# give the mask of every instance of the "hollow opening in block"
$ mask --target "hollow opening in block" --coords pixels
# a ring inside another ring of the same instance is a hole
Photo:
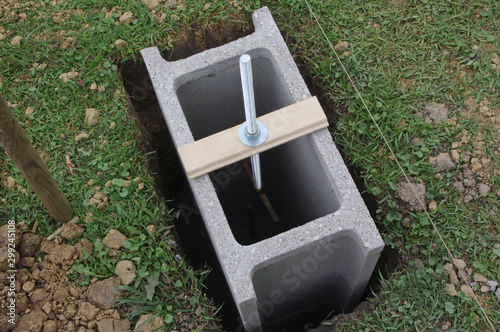
[[[183,111],[194,139],[198,140],[245,122],[245,117],[239,65],[239,57],[234,57],[216,64],[179,77],[176,81],[177,88],[176,92]],[[270,51],[265,49],[258,49],[248,52],[252,59],[252,65],[256,111],[257,117],[292,104],[293,100],[283,81],[283,79],[276,69]]]
[[[315,148],[310,135],[308,135],[277,147],[261,154],[261,162],[263,189],[280,220],[275,223],[260,195],[254,189],[251,179],[242,161],[215,171],[209,174],[235,239],[242,245],[249,245],[281,233],[336,211],[340,205],[337,192],[327,174]],[[178,79],[177,95],[195,141],[244,122],[245,118],[238,59],[236,57],[210,67],[201,69]],[[285,88],[284,79],[276,69],[271,53],[263,48],[251,51],[257,117],[292,104],[293,100],[289,91]]]
[[[347,312],[357,305],[365,285],[357,285],[358,277],[361,273],[366,260],[366,255],[357,242],[348,232],[344,233],[332,241],[320,241],[286,254],[286,258],[281,257],[262,267],[257,267],[254,271],[252,281],[257,297],[257,307],[260,321],[264,331],[287,331],[296,326],[303,326],[312,321],[320,321],[337,314]]]

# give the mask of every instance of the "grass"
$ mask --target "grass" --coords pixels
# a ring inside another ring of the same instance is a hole
[[[177,215],[155,196],[153,180],[148,173],[146,158],[140,151],[134,125],[128,116],[117,64],[122,61],[137,58],[140,49],[151,46],[169,49],[183,26],[195,26],[208,29],[238,10],[246,15],[263,4],[269,6],[297,62],[307,63],[309,74],[319,81],[324,91],[342,110],[332,136],[344,152],[346,162],[358,170],[369,192],[377,197],[379,208],[377,218],[386,244],[398,249],[409,263],[383,281],[381,287],[371,300],[377,305],[374,311],[358,319],[336,323],[335,329],[350,331],[415,330],[441,330],[445,324],[451,330],[484,331],[488,329],[476,304],[459,291],[455,298],[444,293],[448,278],[443,266],[450,261],[443,246],[422,213],[406,211],[397,195],[397,186],[402,176],[345,76],[302,0],[256,1],[234,7],[216,0],[207,8],[202,0],[185,1],[183,6],[170,8],[158,7],[154,14],[139,1],[80,1],[22,3],[16,13],[27,12],[27,19],[19,21],[4,14],[0,15],[5,38],[0,41],[0,93],[14,106],[13,110],[72,205],[75,215],[83,219],[92,212],[92,221],[84,224],[85,235],[94,245],[94,255],[75,265],[75,280],[82,271],[86,276],[81,282],[113,276],[115,262],[124,258],[134,261],[138,270],[137,281],[125,289],[129,295],[121,304],[137,307],[131,318],[135,323],[140,313],[159,313],[169,328],[179,327],[176,317],[187,313],[202,331],[211,325],[215,310],[203,296],[201,282],[205,271],[193,271],[181,260],[176,258],[165,223]],[[465,260],[470,269],[500,282],[500,253],[492,247],[498,242],[500,174],[490,171],[490,178],[480,180],[492,188],[487,197],[480,197],[465,205],[463,195],[454,189],[453,183],[463,170],[458,166],[437,176],[429,157],[452,150],[452,145],[465,129],[471,134],[471,141],[460,148],[460,152],[482,150],[481,158],[491,158],[491,165],[499,165],[499,131],[476,113],[467,113],[464,104],[467,97],[480,102],[486,98],[498,116],[500,70],[492,70],[491,59],[500,50],[500,7],[496,1],[478,0],[460,3],[445,0],[427,1],[326,1],[310,0],[312,6],[332,42],[347,40],[350,54],[340,56],[401,163],[411,177],[427,183],[426,200],[438,203],[431,215],[450,249],[456,256]],[[39,222],[39,233],[49,235],[57,228],[10,160],[0,152],[2,179],[11,175],[28,193],[0,186],[0,221],[24,221],[30,226]],[[111,228],[116,228],[130,239],[118,258],[109,258],[100,241]],[[451,121],[440,125],[427,123],[420,112],[428,102],[445,103],[449,109]],[[491,296],[478,293],[491,320],[500,322],[500,306]],[[100,109],[100,116],[97,125],[88,126],[84,120],[86,108]],[[97,190],[108,196],[108,203],[100,209],[90,203]],[[131,11],[134,17],[130,24],[118,24],[120,14]],[[58,76],[74,70],[80,75],[69,82],[62,82]],[[9,43],[16,34],[23,37],[20,45],[14,46]],[[93,82],[106,89],[100,92],[89,90]],[[114,46],[118,38],[127,42],[121,49]],[[74,136],[87,133],[90,138],[76,141]],[[152,224],[159,229],[153,234],[145,229]],[[24,114],[27,107],[34,107],[34,113]],[[47,64],[43,70],[34,64]],[[62,48],[71,36],[74,40]]]
[[[411,177],[420,179],[427,184],[426,200],[438,202],[438,208],[431,214],[451,251],[458,257],[464,259],[472,269],[494,280],[499,280],[500,260],[492,245],[498,242],[498,209],[500,198],[495,193],[498,189],[499,174],[491,172],[491,178],[482,180],[493,188],[487,198],[480,198],[466,205],[451,184],[462,169],[457,167],[444,172],[438,178],[429,158],[443,152],[449,152],[458,135],[466,128],[474,138],[482,136],[484,153],[492,158],[492,163],[498,166],[498,130],[474,117],[463,116],[461,112],[468,97],[480,101],[486,98],[491,101],[490,108],[498,109],[499,100],[498,89],[499,73],[491,68],[490,63],[493,53],[499,51],[498,4],[487,1],[475,1],[462,4],[445,1],[405,1],[401,2],[379,1],[350,1],[330,2],[310,1],[331,41],[345,40],[349,42],[349,55],[341,55],[342,60],[351,74],[379,125],[406,171]],[[326,43],[303,1],[268,3],[289,40],[294,41],[288,45],[297,59],[307,59],[311,64],[313,76],[320,80],[325,92],[346,111],[341,114],[333,135],[337,144],[343,148],[347,162],[359,170],[369,192],[377,196],[379,202],[378,223],[382,226],[385,242],[399,251],[410,260],[409,264],[383,282],[381,289],[373,301],[378,305],[374,312],[361,319],[342,323],[338,328],[346,330],[438,330],[448,321],[450,330],[489,330],[476,304],[461,293],[456,297],[448,296],[443,289],[449,280],[442,266],[450,260],[424,214],[405,211],[397,197],[397,184],[402,181],[402,174],[392,160],[380,136]],[[447,104],[454,122],[439,125],[429,124],[417,113],[432,101]],[[490,296],[480,296],[492,321],[500,321],[499,304]],[[416,256],[409,252],[415,247],[420,249]],[[473,51],[472,45],[479,45],[479,51]],[[418,137],[420,143],[411,142]],[[461,71],[466,74],[460,78]]]
[[[34,3],[22,2],[16,13],[26,12],[28,18],[21,20],[6,14],[0,15],[3,38],[0,42],[2,53],[0,63],[1,94],[13,105],[12,109],[68,199],[85,230],[84,237],[93,242],[94,252],[87,260],[76,263],[70,278],[86,286],[92,278],[103,279],[114,275],[114,267],[118,261],[126,259],[133,261],[137,269],[137,280],[126,289],[128,296],[120,303],[134,309],[130,318],[134,323],[142,313],[153,313],[162,315],[166,329],[187,326],[200,330],[213,329],[216,310],[202,292],[202,278],[209,270],[193,271],[174,250],[175,243],[167,226],[178,214],[156,197],[152,178],[148,172],[147,157],[140,151],[137,130],[127,114],[128,108],[116,63],[137,57],[140,49],[155,45],[162,45],[162,49],[168,49],[177,36],[174,29],[187,24],[224,19],[224,14],[218,17],[222,2],[205,10],[200,0],[182,8],[158,9],[157,17],[139,1],[44,1]],[[49,235],[58,228],[2,149],[0,153],[2,180],[10,176],[16,180],[16,184],[27,190],[26,195],[15,188],[0,187],[0,219],[2,224],[11,219],[25,222],[31,228],[37,221],[39,234]],[[108,257],[110,249],[103,246],[101,241],[110,229],[117,229],[129,239],[116,257]],[[100,111],[97,125],[87,125],[84,114],[89,107]],[[107,203],[100,207],[91,200],[97,192],[107,196]],[[133,20],[128,24],[120,24],[120,13],[133,12]],[[79,75],[65,83],[60,78],[60,74],[76,71]],[[118,49],[114,44],[117,39],[126,40],[126,46]],[[16,36],[24,37],[19,45],[11,45],[11,40]],[[75,135],[88,134],[88,139],[75,140]],[[154,234],[147,230],[149,224],[158,228]],[[94,82],[102,91],[90,90]],[[30,106],[35,110],[30,114],[24,113]],[[161,12],[170,18],[161,21]]]

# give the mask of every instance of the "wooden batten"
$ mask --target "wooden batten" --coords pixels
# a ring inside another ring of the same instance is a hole
[[[192,179],[244,159],[253,155],[270,149],[328,126],[327,119],[316,97],[312,97],[257,118],[267,127],[268,137],[264,143],[256,147],[249,147],[240,142],[238,135],[239,125],[178,148],[179,155],[188,177]]]

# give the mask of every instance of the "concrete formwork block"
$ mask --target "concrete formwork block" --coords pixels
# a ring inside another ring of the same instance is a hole
[[[258,210],[252,227],[248,226],[248,213],[243,206],[256,195],[241,166],[236,164],[189,181],[194,196],[236,304],[244,327],[247,331],[275,330],[285,326],[296,317],[312,314],[324,317],[331,311],[340,312],[352,309],[358,302],[372,273],[384,244],[354,183],[327,129],[323,129],[265,152],[261,154],[263,184],[268,196],[281,219],[279,229],[273,230],[269,220],[260,221]],[[175,145],[179,147],[244,122],[244,110],[238,62],[240,55],[251,54],[254,79],[257,116],[262,115],[310,97],[309,92],[268,9],[264,7],[253,14],[255,30],[253,34],[217,48],[211,49],[179,61],[166,62],[155,47],[141,51],[154,87],[155,92]],[[286,126],[291,119],[284,119],[275,126]]]

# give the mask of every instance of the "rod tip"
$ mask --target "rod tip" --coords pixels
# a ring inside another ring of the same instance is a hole
[[[247,54],[245,54],[240,57],[240,62],[245,63],[249,63],[251,61],[251,57]]]

